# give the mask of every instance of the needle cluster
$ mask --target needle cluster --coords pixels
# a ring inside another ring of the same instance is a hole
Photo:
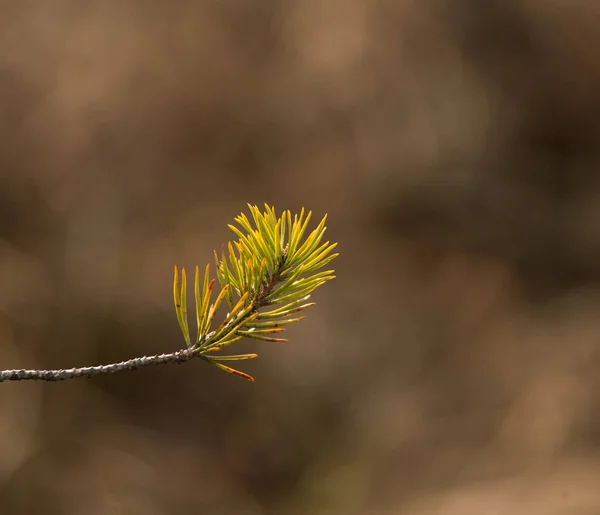
[[[186,304],[187,296],[187,282],[185,269],[181,269],[181,283],[177,266],[174,272],[174,300],[177,317],[187,348],[200,358],[230,373],[252,380],[251,376],[225,365],[223,361],[234,361],[256,358],[256,354],[221,355],[219,351],[244,338],[276,343],[288,341],[275,335],[285,330],[285,326],[303,319],[303,316],[290,317],[314,305],[309,299],[315,289],[335,277],[332,270],[318,271],[339,255],[332,252],[338,243],[322,242],[326,229],[326,217],[306,236],[312,213],[301,210],[300,215],[292,215],[289,210],[277,216],[274,208],[266,205],[264,211],[250,204],[251,221],[244,213],[235,218],[236,225],[228,225],[239,239],[223,248],[220,256],[215,252],[217,276],[220,288],[215,300],[210,302],[216,279],[209,279],[210,265],[207,265],[202,279],[198,266],[195,272],[194,290],[197,331],[196,338],[192,340],[189,329]],[[213,328],[215,315],[224,300],[230,309],[219,325]]]

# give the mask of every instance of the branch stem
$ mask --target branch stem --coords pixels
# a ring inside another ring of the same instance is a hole
[[[147,366],[165,364],[178,364],[186,362],[197,356],[194,352],[194,349],[184,349],[171,353],[166,353],[155,355],[139,357],[124,361],[105,365],[92,366],[63,369],[44,370],[30,369],[17,369],[0,371],[0,382],[7,381],[35,380],[48,381],[58,381],[83,377],[89,377],[106,374],[113,374],[128,371],[134,371]]]

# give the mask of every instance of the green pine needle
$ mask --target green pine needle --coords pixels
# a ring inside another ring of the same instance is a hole
[[[285,330],[284,326],[298,321],[305,317],[287,318],[292,314],[312,306],[314,302],[307,302],[313,290],[335,277],[332,270],[317,272],[339,255],[333,252],[338,243],[321,242],[326,230],[326,215],[315,229],[303,240],[313,213],[302,209],[299,215],[292,215],[289,210],[277,216],[274,207],[266,206],[263,212],[256,206],[249,205],[251,220],[243,213],[234,219],[237,225],[228,225],[239,239],[222,247],[221,259],[215,251],[216,274],[221,289],[213,304],[211,298],[215,280],[210,278],[208,264],[201,281],[199,267],[195,270],[194,293],[196,308],[197,336],[193,343],[190,338],[186,305],[186,270],[181,268],[181,286],[177,266],[174,270],[174,300],[177,319],[186,344],[199,357],[225,371],[252,381],[252,376],[223,364],[219,361],[235,361],[256,358],[256,354],[220,356],[215,352],[244,338],[274,343],[288,341],[271,335]],[[217,311],[225,299],[230,311],[217,329],[211,329]]]

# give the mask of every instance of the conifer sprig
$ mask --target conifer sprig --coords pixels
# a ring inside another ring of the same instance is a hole
[[[51,370],[15,369],[0,371],[0,382],[10,380],[35,380],[54,381],[136,370],[146,366],[170,363],[182,363],[198,357],[227,372],[254,381],[251,376],[222,363],[256,358],[258,354],[221,355],[219,351],[244,338],[274,343],[288,341],[276,335],[284,331],[287,325],[302,320],[303,316],[291,316],[314,305],[309,299],[315,289],[333,278],[333,270],[318,271],[339,255],[332,252],[338,244],[329,242],[321,243],[325,232],[326,215],[308,236],[304,238],[311,216],[302,209],[299,215],[293,215],[288,210],[277,216],[274,208],[265,204],[265,212],[249,204],[252,223],[244,213],[235,218],[236,225],[229,226],[239,239],[222,247],[221,259],[215,251],[216,273],[220,291],[211,303],[216,280],[210,278],[210,266],[206,265],[203,276],[197,266],[195,271],[194,292],[197,331],[193,341],[189,329],[187,311],[187,278],[185,269],[174,268],[173,293],[177,319],[184,338],[185,348],[169,353],[135,358],[120,362],[103,365]],[[213,323],[223,300],[230,309],[219,325]]]
[[[177,266],[174,271],[174,300],[177,317],[187,348],[200,358],[228,372],[253,381],[253,377],[225,365],[221,361],[253,359],[258,354],[221,355],[216,352],[243,338],[275,343],[288,341],[274,335],[285,330],[285,326],[300,320],[305,317],[287,318],[313,305],[308,300],[315,289],[335,277],[332,270],[317,272],[337,256],[333,251],[338,243],[322,242],[325,231],[326,215],[314,230],[303,240],[311,215],[302,209],[299,215],[292,215],[289,210],[277,216],[274,208],[266,205],[263,212],[256,206],[249,205],[252,223],[244,213],[235,218],[236,225],[228,226],[238,236],[238,240],[223,247],[220,258],[215,251],[216,272],[221,289],[214,303],[210,303],[215,281],[210,279],[207,265],[202,281],[197,266],[194,284],[197,333],[195,340],[191,341],[186,308],[187,284],[185,269],[181,268],[181,283]],[[224,320],[216,329],[212,329],[214,317],[224,299],[230,309]]]

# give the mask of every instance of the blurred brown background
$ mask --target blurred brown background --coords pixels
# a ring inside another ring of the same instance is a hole
[[[0,514],[134,514],[346,515],[596,514],[600,512],[600,43],[599,2],[335,0],[77,1],[0,1],[0,368],[49,368],[102,363],[178,348],[182,343],[172,307],[172,265],[204,265],[231,235],[226,226],[250,202],[329,214],[329,237],[340,242],[336,279],[314,295],[319,305],[288,331],[289,345],[242,344],[243,349],[258,349],[260,359],[242,365],[258,379],[252,385],[197,362],[110,377],[53,384],[3,383],[0,387]]]

